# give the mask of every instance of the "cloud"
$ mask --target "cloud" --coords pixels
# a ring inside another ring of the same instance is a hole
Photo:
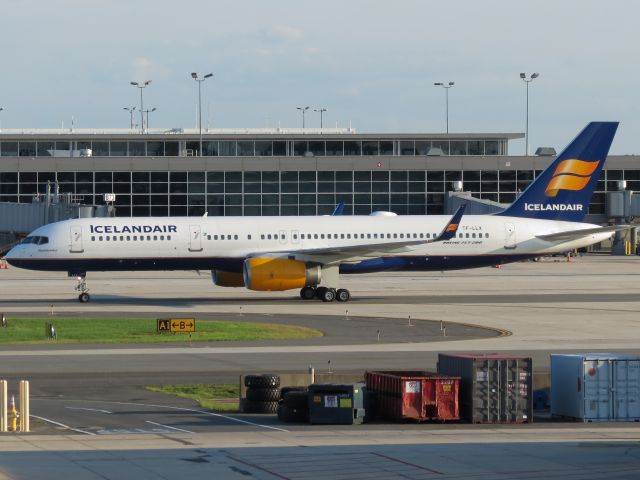
[[[132,80],[139,81],[144,81],[155,78],[162,77],[167,77],[170,73],[169,69],[161,65],[154,63],[151,59],[144,57],[135,57],[131,63],[132,71]]]
[[[275,26],[268,30],[268,36],[277,39],[287,41],[296,41],[301,39],[304,35],[303,30],[299,28],[286,26]]]

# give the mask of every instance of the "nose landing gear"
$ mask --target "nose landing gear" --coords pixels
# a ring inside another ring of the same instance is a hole
[[[78,296],[78,300],[82,303],[86,303],[90,301],[90,296],[88,292],[89,290],[86,281],[86,275],[78,275],[77,277],[78,283],[75,288],[75,290],[81,292]]]

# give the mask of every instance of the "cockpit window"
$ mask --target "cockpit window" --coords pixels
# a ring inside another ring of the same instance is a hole
[[[44,236],[28,236],[20,243],[23,244],[30,244],[43,245],[48,243],[49,242],[49,238]]]

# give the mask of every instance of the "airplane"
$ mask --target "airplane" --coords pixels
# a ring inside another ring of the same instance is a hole
[[[593,122],[588,124],[547,169],[543,171],[513,203],[501,212],[488,215],[464,215],[464,205],[452,217],[441,215],[399,216],[391,212],[376,212],[362,216],[333,215],[326,216],[275,217],[137,217],[72,219],[46,225],[35,230],[7,254],[6,261],[15,267],[45,271],[64,271],[77,279],[80,302],[90,301],[86,279],[87,272],[104,271],[210,270],[214,285],[225,287],[243,287],[258,291],[281,291],[299,289],[301,299],[346,302],[352,297],[348,289],[340,288],[340,274],[398,271],[439,271],[498,265],[581,248],[608,239],[614,232],[628,227],[582,223],[618,126],[618,122]]]

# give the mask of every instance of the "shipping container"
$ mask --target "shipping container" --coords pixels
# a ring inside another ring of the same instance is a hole
[[[553,354],[551,358],[551,415],[575,418],[586,422],[599,421],[640,421],[640,356],[632,355],[602,354]]]
[[[311,424],[359,424],[363,423],[365,415],[364,401],[365,391],[365,385],[361,383],[345,385],[323,384],[313,384],[309,386],[309,420]]]
[[[472,423],[524,423],[533,421],[533,371],[531,358],[492,354],[471,354],[467,355],[439,354],[438,365],[438,374],[460,376],[460,415],[462,419]]]
[[[458,395],[460,378],[419,371],[376,371],[366,372],[365,379],[368,391],[375,395],[377,412],[380,417],[393,420],[442,421],[452,421],[459,420],[459,410]]]

